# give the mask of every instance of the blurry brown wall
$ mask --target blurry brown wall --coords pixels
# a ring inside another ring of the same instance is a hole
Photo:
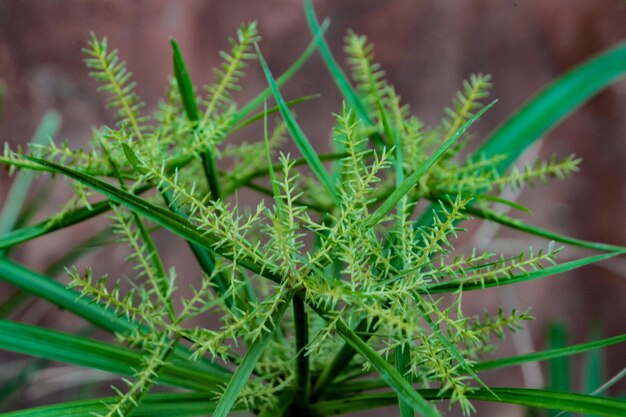
[[[102,1],[0,0],[0,77],[9,88],[0,125],[0,140],[14,146],[28,141],[43,111],[54,107],[63,114],[62,137],[76,144],[85,143],[90,126],[112,121],[103,96],[96,93],[81,61],[80,50],[91,30],[109,38],[110,45],[118,48],[138,82],[138,94],[153,108],[164,90],[166,76],[172,72],[168,39],[172,35],[179,41],[196,84],[212,81],[211,67],[218,64],[218,50],[227,48],[226,37],[232,36],[241,21],[258,20],[263,40],[261,47],[275,73],[283,71],[310,40],[300,0],[160,1]],[[616,0],[472,0],[337,0],[315,2],[319,16],[331,16],[332,24],[327,35],[333,51],[341,58],[342,39],[348,27],[367,35],[376,45],[377,58],[402,96],[427,123],[436,123],[461,81],[473,72],[492,73],[495,87],[492,96],[500,100],[474,130],[480,139],[546,82],[576,64],[626,38],[626,3]],[[623,80],[604,91],[550,134],[541,151],[542,155],[575,153],[584,158],[581,174],[562,183],[523,193],[522,202],[537,211],[532,222],[576,237],[626,245],[626,118],[626,84]],[[584,339],[593,320],[601,321],[606,335],[625,331],[626,303],[625,268],[621,262],[608,265],[614,272],[594,267],[547,283],[521,287],[521,304],[533,304],[536,317],[550,316],[568,322],[576,340]],[[299,109],[304,130],[318,143],[326,143],[332,112],[339,108],[340,98],[319,58],[315,57],[284,90],[288,97],[322,92],[322,98]],[[257,64],[252,64],[241,98],[248,98],[265,86]],[[4,198],[10,180],[5,173],[0,174],[0,202]],[[624,366],[623,352],[611,355],[612,367]]]

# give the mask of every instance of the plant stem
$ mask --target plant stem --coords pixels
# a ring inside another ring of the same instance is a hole
[[[410,343],[405,343],[400,346],[396,347],[395,352],[396,368],[401,375],[409,382],[411,382],[411,378],[407,376],[408,367],[408,363],[410,359]],[[398,399],[401,417],[414,417],[414,412],[411,406],[405,402],[399,397]]]
[[[296,295],[293,299],[294,322],[296,342],[296,390],[294,403],[300,412],[307,413],[310,391],[310,378],[309,359],[306,353],[306,349],[309,338],[308,319],[303,299]]]
[[[357,352],[347,343],[345,343],[329,365],[324,370],[317,380],[311,395],[311,401],[314,402],[322,397],[323,394],[337,376],[341,374],[344,369],[348,366],[350,362]],[[377,319],[373,320],[370,326],[367,325],[367,318],[361,320],[354,330],[356,334],[366,333],[362,336],[362,339],[365,343],[371,337],[371,333],[377,324]]]

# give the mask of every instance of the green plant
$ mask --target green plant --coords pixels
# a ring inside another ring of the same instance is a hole
[[[326,44],[309,1],[304,5],[315,40],[296,63],[276,81],[259,50],[256,25],[242,25],[213,84],[200,96],[194,88],[175,40],[172,44],[174,72],[165,100],[153,116],[146,116],[124,64],[102,39],[92,36],[85,51],[87,65],[108,94],[119,124],[95,130],[90,149],[73,149],[66,145],[34,143],[29,151],[5,149],[0,161],[12,170],[47,172],[72,180],[74,196],[58,213],[37,225],[16,227],[16,216],[3,223],[0,250],[7,251],[21,243],[103,214],[109,219],[109,228],[129,250],[129,260],[135,267],[129,283],[116,277],[96,277],[67,263],[70,289],[5,257],[0,258],[0,279],[58,305],[117,335],[118,342],[110,343],[4,320],[0,321],[0,348],[120,374],[128,386],[118,386],[116,397],[74,402],[4,414],[8,416],[165,416],[228,415],[231,411],[248,410],[263,416],[326,416],[397,404],[402,416],[439,416],[436,400],[448,399],[466,414],[473,412],[472,400],[501,402],[614,416],[626,413],[625,401],[575,393],[485,386],[480,371],[587,352],[626,341],[626,335],[509,358],[481,361],[483,355],[494,348],[492,340],[531,318],[528,311],[493,312],[483,317],[467,317],[462,309],[465,292],[543,278],[625,253],[625,248],[574,239],[532,226],[492,210],[494,201],[525,209],[493,194],[505,187],[519,187],[552,177],[564,178],[578,169],[579,160],[570,155],[518,169],[508,167],[527,146],[592,94],[626,71],[626,45],[618,46],[558,79],[507,121],[472,156],[466,156],[467,129],[495,103],[484,105],[490,83],[488,75],[474,75],[465,83],[439,127],[427,128],[415,117],[384,78],[366,38],[349,32],[345,41],[356,89],[340,70]],[[278,90],[317,48],[346,99],[332,133],[332,154],[317,154],[289,109],[312,96],[286,102]],[[456,254],[452,242],[469,216],[484,218],[524,232],[604,253],[558,264],[556,244],[508,258],[489,253]],[[203,272],[189,296],[181,295],[174,268],[165,267],[151,233],[164,228],[186,241]],[[270,87],[241,108],[231,96],[249,63],[258,58]],[[254,143],[226,144],[232,132],[263,122],[262,138]],[[268,197],[253,207],[240,206],[233,195],[244,186]],[[298,160],[276,151],[288,135],[303,154]],[[20,213],[24,196],[10,199],[4,212]],[[186,389],[164,394],[149,393],[156,383]],[[195,323],[208,317],[219,317],[220,325],[198,327]],[[269,131],[269,114],[282,116]],[[418,202],[433,202],[432,206],[417,211]],[[267,109],[266,101],[273,96],[278,106]],[[330,174],[323,162],[333,163]]]

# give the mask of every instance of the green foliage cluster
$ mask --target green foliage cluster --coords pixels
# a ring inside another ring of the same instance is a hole
[[[296,415],[332,415],[397,403],[403,416],[439,416],[434,400],[448,399],[466,415],[474,411],[473,399],[616,415],[626,409],[624,401],[583,395],[485,386],[478,371],[573,354],[621,342],[625,337],[544,352],[544,356],[480,362],[486,353],[495,350],[494,337],[501,338],[531,318],[529,310],[497,311],[479,317],[465,314],[462,297],[468,291],[546,277],[623,253],[623,249],[569,238],[525,224],[493,210],[493,203],[517,204],[496,197],[501,190],[568,176],[578,170],[579,158],[550,159],[519,168],[504,169],[527,146],[552,125],[530,112],[524,122],[538,127],[523,137],[498,139],[470,154],[468,128],[495,103],[486,103],[491,77],[477,73],[464,82],[438,126],[426,127],[388,83],[367,38],[349,31],[345,47],[354,87],[332,58],[308,1],[305,6],[315,39],[299,60],[282,76],[275,80],[261,53],[256,23],[242,25],[217,71],[214,83],[196,91],[176,43],[172,41],[174,70],[165,98],[151,116],[145,113],[130,73],[106,40],[92,35],[84,51],[91,75],[99,81],[117,118],[117,125],[95,129],[88,149],[78,149],[51,141],[34,144],[28,151],[4,149],[0,163],[21,174],[32,170],[62,175],[71,180],[74,196],[58,213],[38,225],[4,228],[0,241],[2,250],[99,215],[105,215],[116,245],[126,245],[133,270],[126,276],[94,276],[90,269],[78,269],[68,260],[69,289],[4,258],[0,259],[0,278],[69,310],[116,334],[115,345],[7,321],[0,322],[0,347],[50,359],[74,363],[131,377],[115,388],[117,397],[7,413],[11,416],[80,415],[116,416],[145,415],[226,415],[239,409],[265,416]],[[332,154],[317,154],[290,109],[311,96],[286,102],[279,89],[315,50],[319,49],[345,98],[331,134]],[[556,244],[508,257],[490,252],[456,253],[453,242],[470,216],[482,217],[528,233],[607,253],[558,264]],[[152,233],[162,227],[187,241],[202,271],[192,289],[179,287],[175,265],[164,265]],[[258,58],[270,87],[242,107],[233,99],[248,66]],[[234,132],[263,123],[262,134],[252,144],[228,142]],[[246,187],[263,195],[255,207],[239,205],[236,192]],[[190,389],[193,393],[149,394],[155,383]],[[558,119],[595,91],[547,112]],[[280,146],[291,137],[303,157],[299,158],[280,152]],[[564,80],[550,87],[564,95],[574,88]],[[619,75],[626,68],[611,61],[605,65]],[[597,73],[581,66],[586,78]],[[606,55],[624,53],[624,45]],[[617,76],[607,75],[600,87]],[[534,108],[545,104],[539,95]],[[272,96],[277,107],[266,107]],[[271,123],[272,113],[282,117]]]

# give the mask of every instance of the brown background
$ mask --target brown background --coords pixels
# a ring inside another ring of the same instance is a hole
[[[310,39],[299,0],[161,1],[99,1],[0,0],[0,78],[7,84],[8,94],[0,123],[0,139],[14,147],[28,141],[43,111],[54,108],[64,116],[61,137],[76,145],[85,143],[92,125],[112,122],[111,116],[103,107],[105,99],[95,91],[96,84],[87,77],[80,53],[90,30],[109,38],[110,45],[118,47],[138,83],[137,91],[152,110],[163,93],[166,77],[172,72],[168,38],[173,35],[180,43],[194,81],[198,84],[212,81],[211,67],[219,63],[217,51],[227,48],[226,40],[243,21],[258,20],[263,40],[261,47],[275,74],[287,68]],[[319,15],[333,19],[327,36],[333,50],[341,58],[342,39],[348,27],[366,35],[376,44],[377,58],[404,99],[427,124],[435,124],[462,80],[474,72],[491,73],[495,87],[492,95],[500,101],[473,130],[479,140],[548,81],[574,65],[626,38],[626,3],[617,0],[499,1],[338,0],[315,2]],[[545,156],[555,153],[564,156],[572,152],[584,158],[581,173],[563,183],[525,191],[520,200],[536,212],[531,222],[575,237],[626,245],[626,180],[626,118],[626,83],[622,80],[600,94],[551,133],[539,151]],[[605,336],[625,333],[626,267],[621,259],[542,282],[517,286],[516,293],[489,291],[482,298],[470,297],[469,306],[477,311],[499,305],[532,305],[537,321],[531,324],[534,347],[545,347],[543,337],[546,320],[565,322],[572,342],[587,340],[594,322]],[[322,98],[297,108],[303,128],[320,149],[324,149],[332,119],[331,112],[339,109],[340,97],[317,55],[283,91],[288,98],[321,92]],[[17,251],[16,258],[38,268],[57,256],[57,247],[74,241],[77,232],[48,238]],[[69,315],[47,315],[51,308],[34,305],[39,314],[25,312],[25,320],[68,330],[76,329]],[[241,99],[249,98],[266,85],[258,66],[252,62]],[[522,379],[520,371],[488,375],[488,380],[506,386],[533,384],[532,369],[530,378]],[[493,244],[505,251],[515,251],[534,243],[513,234],[503,234]],[[607,376],[626,366],[623,347],[608,349]],[[519,407],[498,408],[481,406],[479,415],[522,415]],[[5,172],[0,173],[0,201],[4,200],[11,181]],[[502,353],[513,354],[514,344],[523,350],[524,340],[503,347]],[[65,397],[50,394],[41,398],[53,403]],[[24,405],[36,401],[23,395],[18,403]],[[179,252],[172,248],[166,256],[173,261]],[[624,393],[623,385],[612,394]],[[563,258],[579,254],[571,250]],[[102,256],[91,259],[102,264]]]

